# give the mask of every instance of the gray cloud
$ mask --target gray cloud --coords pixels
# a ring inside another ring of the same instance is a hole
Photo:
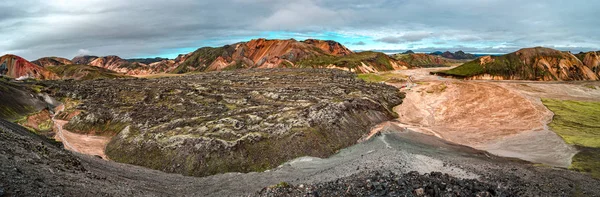
[[[326,32],[350,32],[355,36],[368,37],[382,44],[401,45],[424,48],[432,44],[457,46],[462,44],[466,50],[513,50],[524,47],[540,46],[553,46],[560,49],[589,49],[598,50],[600,46],[600,21],[595,18],[600,1],[575,0],[571,1],[553,0],[534,0],[530,1],[510,0],[463,0],[457,1],[435,0],[426,1],[416,0],[375,0],[371,1],[351,0],[300,0],[296,1],[278,0],[176,0],[172,1],[154,0],[88,0],[84,1],[68,0],[45,1],[41,0],[20,0],[0,3],[0,53],[14,53],[32,60],[44,56],[57,56],[72,57],[85,51],[98,55],[119,55],[124,57],[153,56],[167,53],[188,52],[205,45],[221,45],[268,35],[264,32],[284,31],[300,33],[304,35]],[[349,41],[356,47],[370,47],[357,41]]]
[[[362,41],[358,41],[360,42],[352,43],[352,45],[366,45],[366,43]]]
[[[422,40],[433,36],[433,34],[428,32],[410,32],[404,34],[400,36],[388,36],[378,39],[374,40],[376,41],[385,43],[394,44],[409,42],[417,42]]]

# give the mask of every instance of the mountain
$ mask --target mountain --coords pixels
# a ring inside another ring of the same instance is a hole
[[[476,57],[475,55],[463,52],[464,51],[458,51],[454,53],[447,51],[443,53],[442,52],[441,56],[446,58],[453,59],[475,59]]]
[[[23,77],[28,78],[33,78],[45,80],[50,80],[59,78],[55,74],[40,66],[32,63],[18,56],[8,54],[0,57],[0,74],[4,75],[11,78],[19,78]]]
[[[141,58],[125,59],[127,61],[131,63],[136,62],[144,64],[150,64],[163,61],[166,60],[170,60],[167,58],[156,57],[154,58]]]
[[[354,53],[339,43],[332,41],[324,41],[311,39],[303,41],[297,41],[293,39],[280,40],[255,39],[248,42],[242,42],[235,44],[216,48],[210,47],[204,47],[199,49],[194,52],[177,58],[176,61],[181,61],[177,68],[172,72],[177,73],[183,73],[193,71],[207,71],[222,70],[244,68],[264,68],[287,67],[293,67],[294,63],[306,58],[325,55],[338,56],[353,54]]]
[[[58,75],[62,79],[88,80],[95,79],[103,79],[126,78],[132,78],[128,76],[104,68],[86,65],[75,65],[71,64],[69,65],[62,65],[50,67],[48,69]]]
[[[460,63],[460,61],[458,60],[450,59],[434,55],[410,53],[403,53],[401,54],[397,54],[393,55],[393,58],[400,61],[405,62],[411,66],[414,67],[441,67],[448,66],[453,63]]]
[[[474,79],[505,79],[528,80],[541,80],[545,81],[560,80],[599,80],[598,69],[598,58],[597,53],[593,52],[587,54],[582,58],[587,61],[582,62],[579,58],[569,52],[563,52],[549,48],[537,47],[535,48],[527,48],[508,54],[500,56],[485,56],[473,61],[464,64],[456,68],[450,70],[438,72],[436,74],[452,76],[461,78]]]
[[[65,58],[57,57],[45,57],[41,58],[32,62],[34,64],[44,67],[57,66],[61,65],[65,65],[74,64],[71,62],[72,61]]]
[[[303,68],[329,68],[346,70],[357,73],[370,73],[395,70],[406,69],[412,66],[405,62],[396,60],[383,53],[368,51],[356,53],[343,56],[324,55],[311,57],[298,61],[295,66]]]
[[[82,56],[78,56],[74,58],[71,60],[73,64],[86,65],[87,65],[94,60],[98,58],[98,56],[94,56],[84,55]]]
[[[205,71],[225,70],[245,68],[276,68],[280,67],[289,68],[307,67],[320,68],[337,68],[360,73],[402,69],[409,67],[406,63],[397,61],[382,53],[368,51],[359,53],[354,53],[341,44],[334,41],[326,41],[310,39],[303,41],[297,41],[293,39],[285,40],[278,40],[257,39],[247,42],[242,42],[235,44],[216,48],[208,47],[201,48],[192,53],[185,55],[180,55],[175,61],[178,66],[171,72],[178,73]]]
[[[411,50],[408,50],[402,53],[403,54],[415,54],[415,52]]]
[[[436,51],[431,53],[429,54],[431,55],[435,55],[440,56],[444,53],[440,51]]]

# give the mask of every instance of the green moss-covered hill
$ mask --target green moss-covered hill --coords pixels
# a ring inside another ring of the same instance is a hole
[[[430,55],[426,54],[412,53],[408,53],[406,54],[397,54],[393,55],[393,58],[400,61],[405,62],[413,67],[441,67],[450,66],[453,64],[459,63],[464,61],[445,58],[440,56]]]
[[[97,79],[104,79],[125,78],[129,78],[131,77],[109,70],[104,68],[86,65],[59,65],[57,66],[48,67],[49,70],[53,72],[57,75],[62,79],[88,80]]]
[[[505,79],[528,80],[542,80],[546,81],[559,80],[599,80],[599,74],[593,70],[593,66],[584,64],[579,58],[569,52],[563,52],[549,48],[537,47],[522,49],[512,53],[500,56],[486,56],[464,64],[453,69],[434,73],[435,74],[470,79]]]

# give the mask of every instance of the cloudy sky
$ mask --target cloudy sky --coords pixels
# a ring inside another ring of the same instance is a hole
[[[261,37],[282,39],[293,38],[300,40],[311,38],[336,40],[354,50],[403,50],[410,49],[423,52],[439,50],[464,50],[470,52],[504,53],[525,47],[542,46],[574,51],[600,50],[600,20],[598,20],[600,1],[593,0],[430,0],[280,0],[54,0],[4,0],[0,5],[0,53],[16,54],[32,60],[44,56],[59,56],[71,58],[79,54],[108,55],[118,55],[125,58],[162,56],[172,58],[181,53],[187,53],[203,46],[219,46]]]

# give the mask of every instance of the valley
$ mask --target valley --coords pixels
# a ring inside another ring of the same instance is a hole
[[[7,180],[0,190],[12,195],[63,194],[155,196],[183,195],[202,196],[279,196],[307,194],[314,196],[404,194],[433,196],[437,194],[511,196],[594,195],[600,193],[598,156],[600,85],[592,53],[575,55],[542,48],[524,49],[508,55],[495,57],[486,56],[471,60],[451,57],[471,57],[461,51],[440,56],[429,54],[398,54],[390,56],[376,52],[352,52],[337,42],[314,40],[255,40],[219,47],[204,47],[173,60],[159,58],[125,60],[115,56],[84,56],[70,60],[54,57],[28,62],[15,56],[7,56],[5,75],[0,83],[2,118],[0,129],[1,149],[2,180]]]

